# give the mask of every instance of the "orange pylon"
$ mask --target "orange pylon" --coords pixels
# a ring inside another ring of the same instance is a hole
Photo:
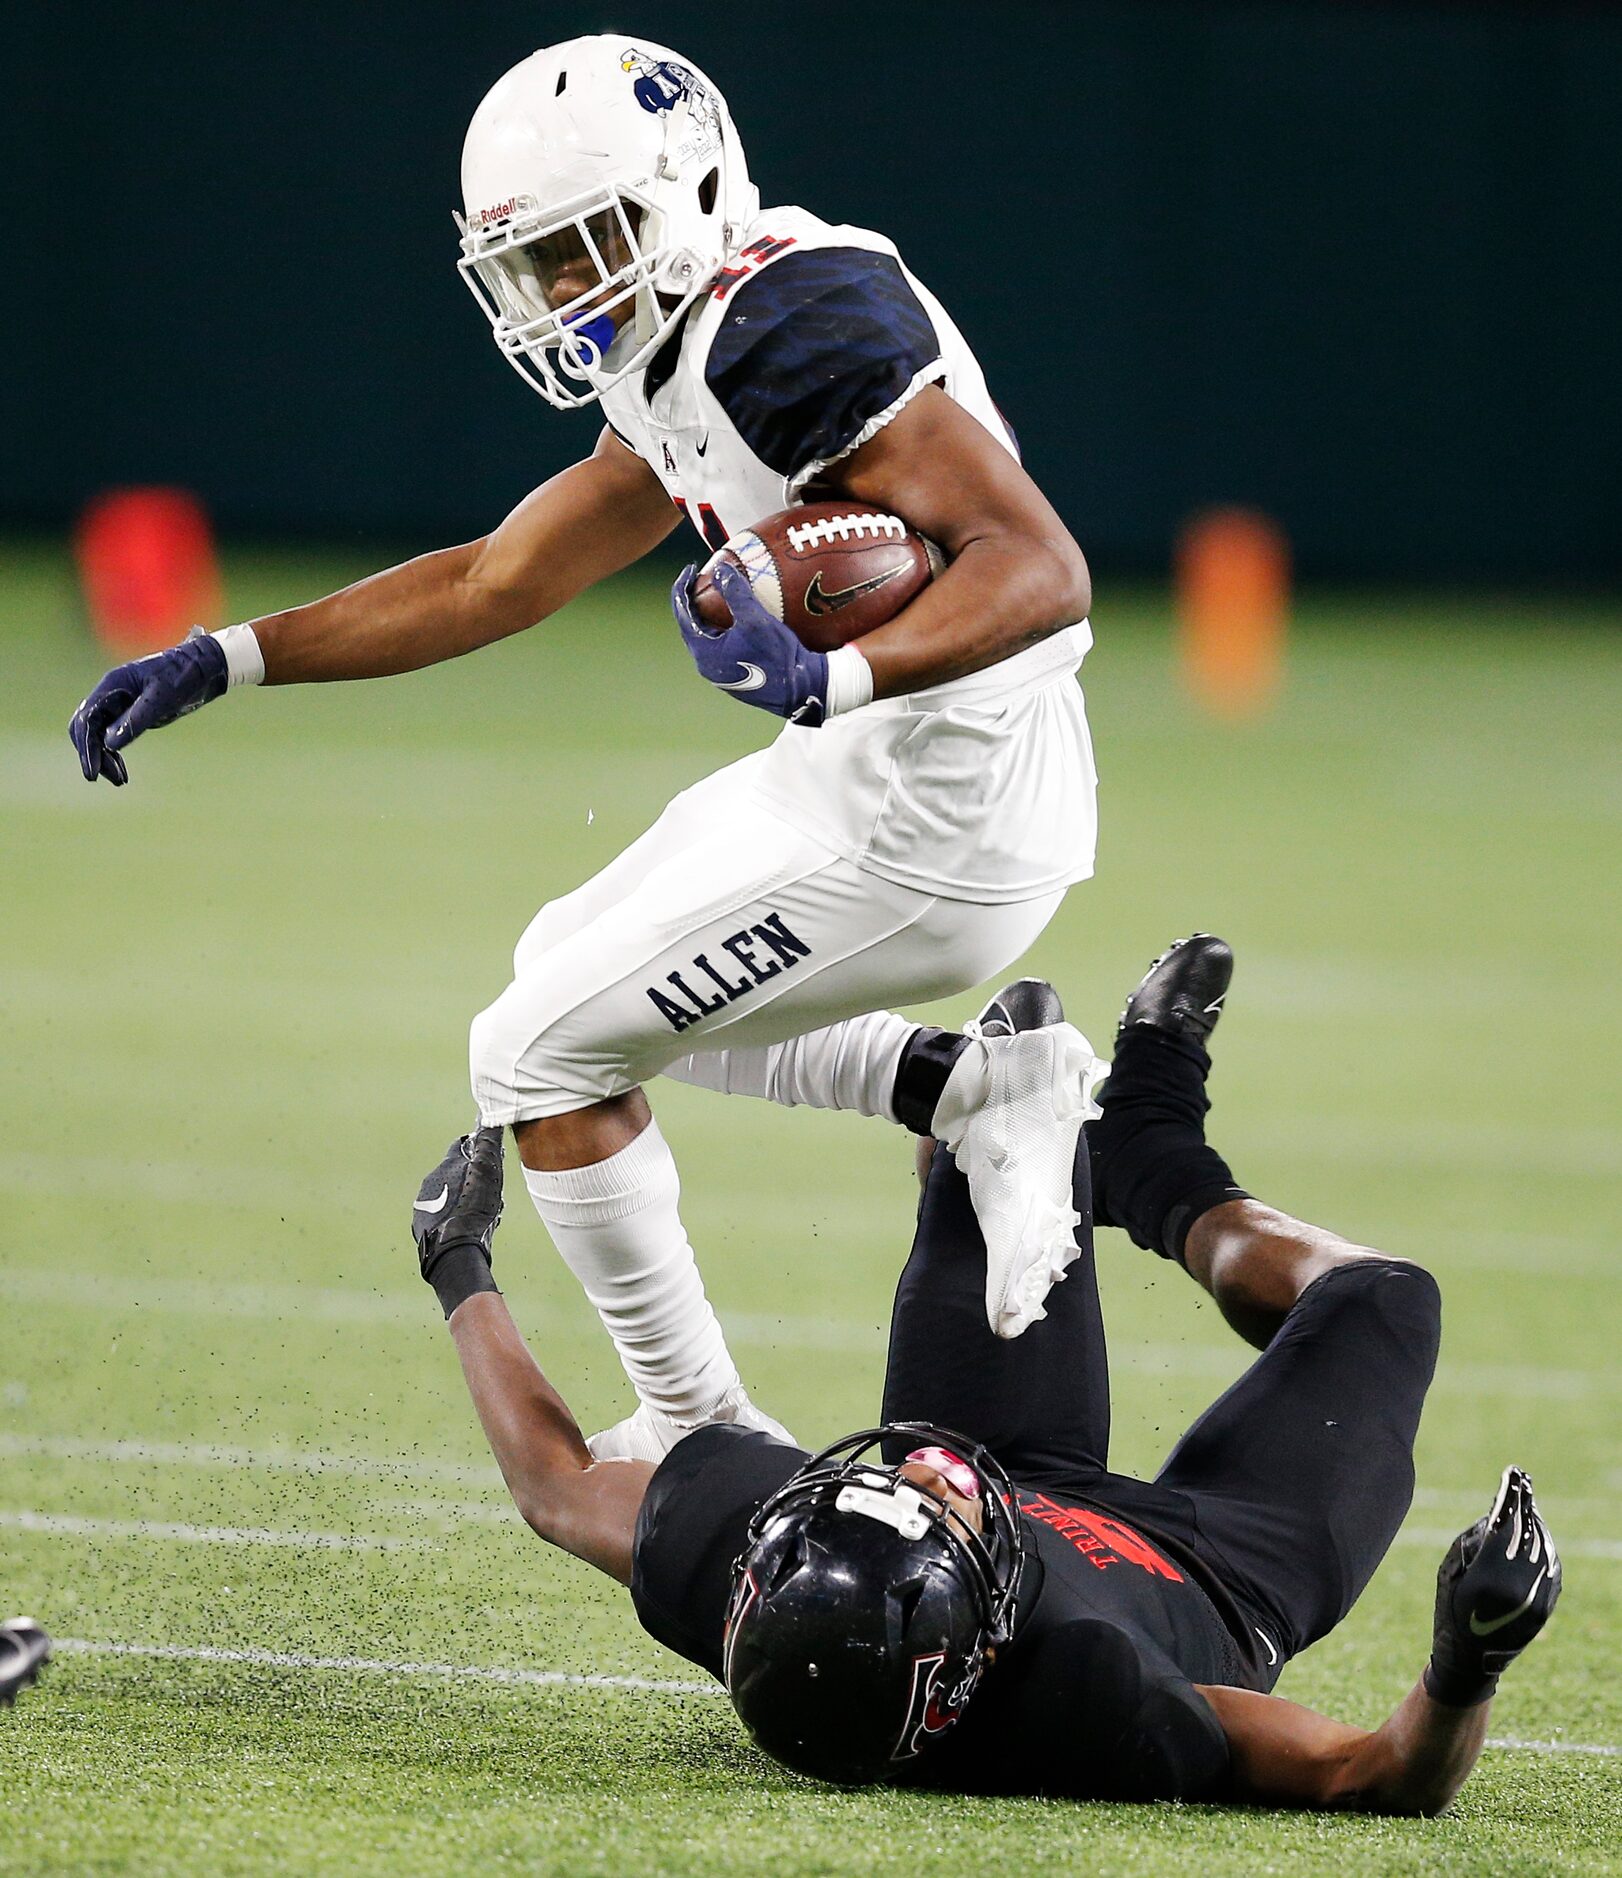
[[[87,610],[96,635],[110,651],[140,654],[176,642],[196,623],[210,628],[223,623],[223,589],[209,521],[198,497],[182,489],[147,487],[112,491],[92,501],[81,517],[73,539]]]
[[[1194,517],[1180,536],[1175,557],[1181,663],[1185,681],[1200,703],[1217,715],[1233,719],[1261,716],[1274,701],[1281,681],[1288,620],[1291,576],[1288,544],[1281,528],[1267,516],[1240,508],[1218,508]]]

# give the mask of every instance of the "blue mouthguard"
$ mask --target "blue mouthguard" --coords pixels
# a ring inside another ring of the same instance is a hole
[[[568,323],[572,333],[594,347],[600,358],[605,353],[614,339],[616,328],[612,314],[604,312],[593,316],[584,313]]]

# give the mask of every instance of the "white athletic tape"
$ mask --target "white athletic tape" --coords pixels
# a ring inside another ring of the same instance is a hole
[[[592,1674],[496,1666],[465,1665],[342,1656],[327,1656],[261,1649],[166,1645],[58,1638],[52,1645],[58,1654],[120,1657],[306,1670],[423,1677],[525,1687],[576,1687],[643,1694],[718,1697],[724,1692],[714,1683],[671,1680],[625,1675]],[[1486,1745],[1499,1750],[1552,1754],[1573,1754],[1610,1758],[1622,1755],[1622,1748],[1610,1744],[1490,1737]]]
[[[28,1509],[0,1510],[0,1527],[52,1537],[99,1537],[234,1546],[263,1546],[305,1550],[392,1551],[422,1549],[429,1540],[323,1532],[236,1527],[203,1526],[180,1522],[106,1518],[48,1513]]]

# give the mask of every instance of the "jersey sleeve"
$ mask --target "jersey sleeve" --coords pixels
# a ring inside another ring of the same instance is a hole
[[[925,1782],[972,1791],[1040,1793],[1053,1797],[1143,1802],[1158,1800],[1210,1801],[1225,1797],[1230,1783],[1230,1759],[1225,1732],[1211,1707],[1163,1651],[1107,1620],[1080,1619],[1055,1627],[1025,1654],[1016,1644],[1005,1661],[994,1666],[961,1722],[926,1763]]]
[[[1037,1680],[1048,1685],[1049,1749],[1044,1790],[1052,1793],[1130,1801],[1218,1799],[1226,1793],[1230,1778],[1227,1737],[1214,1711],[1167,1655],[1150,1643],[1106,1622],[1085,1620],[1066,1626],[1046,1642],[1047,1663]]]
[[[660,1643],[719,1678],[721,1674],[723,1631],[734,1563],[745,1548],[748,1526],[757,1508],[809,1458],[806,1452],[757,1431],[714,1423],[687,1436],[672,1449],[651,1479],[641,1507],[634,1540],[631,1596],[639,1621]]]
[[[706,383],[736,430],[760,460],[795,486],[862,444],[888,421],[941,363],[941,346],[931,319],[893,256],[852,246],[790,251],[734,288],[705,363]]]

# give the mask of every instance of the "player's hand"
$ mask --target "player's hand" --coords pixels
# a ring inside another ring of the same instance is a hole
[[[227,657],[218,640],[198,629],[179,645],[118,667],[106,673],[75,712],[68,729],[87,782],[103,776],[115,786],[123,786],[129,778],[121,750],[145,731],[168,724],[224,694],[228,685]]]
[[[503,1211],[503,1141],[501,1128],[487,1125],[454,1141],[441,1162],[422,1182],[413,1211],[411,1228],[418,1250],[422,1277],[432,1285],[437,1267],[451,1252],[474,1247],[490,1268],[493,1237]]]
[[[1551,1535],[1536,1508],[1529,1476],[1516,1466],[1505,1468],[1493,1506],[1485,1517],[1455,1539],[1438,1571],[1433,1652],[1424,1685],[1434,1698],[1451,1706],[1472,1706],[1493,1695],[1499,1675],[1541,1632],[1558,1600],[1562,1579],[1561,1565]]]
[[[825,719],[829,676],[828,657],[810,650],[755,597],[746,574],[724,559],[712,569],[714,582],[732,617],[733,625],[722,633],[712,633],[699,622],[692,608],[691,588],[698,569],[686,567],[672,590],[672,606],[685,643],[701,674],[720,689],[753,706],[808,727],[819,727]]]

